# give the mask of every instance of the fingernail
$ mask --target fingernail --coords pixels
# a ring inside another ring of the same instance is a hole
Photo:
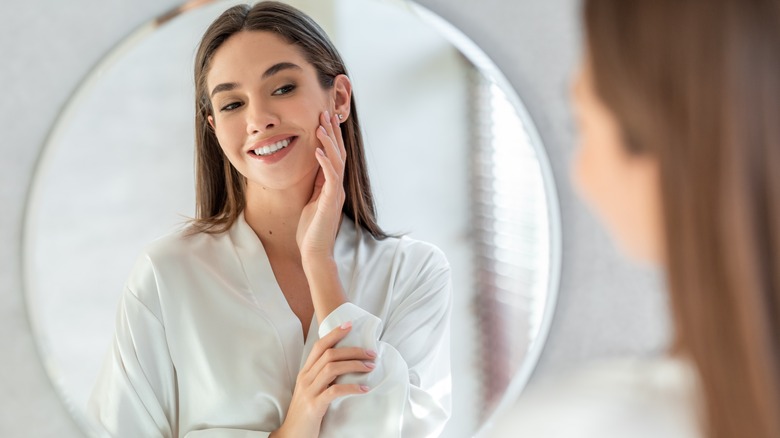
[[[320,125],[319,128],[319,130],[323,132],[323,133],[327,133],[327,132],[324,126]]]
[[[374,369],[376,365],[374,363],[370,362],[364,362],[364,364],[367,368],[372,369]]]
[[[316,153],[322,156],[325,156],[324,152],[321,148],[317,148],[316,151]]]
[[[351,321],[349,321],[342,323],[340,326],[341,329],[344,330],[348,329],[352,327],[352,325]]]
[[[361,391],[366,392],[368,392],[370,388],[368,386],[364,385],[360,385],[360,387]]]
[[[324,114],[326,119],[329,120],[330,120],[330,116],[328,111],[326,110]]]
[[[377,356],[377,353],[375,351],[371,350],[365,350],[365,352],[369,357],[373,358]]]

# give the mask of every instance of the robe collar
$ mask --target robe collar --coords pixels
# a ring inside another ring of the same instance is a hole
[[[314,344],[318,339],[318,326],[315,314],[313,317],[304,343],[300,322],[290,307],[276,280],[262,242],[246,221],[242,211],[228,232],[230,238],[242,265],[247,281],[249,298],[276,329],[292,377],[296,376]],[[356,228],[354,222],[343,214],[334,247],[334,259],[337,265],[340,279],[349,302],[355,294],[352,288],[354,275],[358,272],[356,264],[359,259],[360,240],[363,236],[363,231]]]

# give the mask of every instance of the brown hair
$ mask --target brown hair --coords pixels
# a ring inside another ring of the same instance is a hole
[[[279,2],[269,1],[258,3],[253,6],[243,4],[229,8],[212,23],[204,34],[197,51],[194,69],[195,88],[196,170],[196,217],[192,224],[193,232],[219,233],[229,229],[245,206],[245,179],[229,161],[220,147],[215,134],[208,122],[208,117],[213,111],[206,87],[206,78],[212,57],[218,48],[231,36],[241,31],[259,31],[272,32],[300,49],[306,59],[314,66],[323,89],[333,88],[335,76],[348,73],[338,52],[322,29],[307,15],[291,6]],[[345,199],[343,213],[378,239],[387,237],[376,222],[375,207],[369,181],[354,93],[352,93],[350,115],[341,126],[347,157],[344,180]]]
[[[665,264],[678,345],[697,367],[701,389],[704,431],[708,437],[780,438],[780,3],[775,0],[720,0],[698,1],[662,0],[586,0],[584,10],[589,57],[597,93],[616,117],[623,131],[626,146],[631,152],[651,154],[659,161],[665,232]]]

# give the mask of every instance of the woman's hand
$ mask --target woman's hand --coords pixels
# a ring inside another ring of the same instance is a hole
[[[325,112],[320,116],[321,125],[317,130],[317,136],[324,147],[316,149],[316,157],[320,165],[316,178],[311,198],[302,211],[296,234],[296,238],[301,255],[301,259],[312,297],[312,301],[317,318],[321,322],[334,310],[347,301],[338,274],[337,266],[334,259],[334,246],[340,223],[345,196],[343,185],[343,179],[346,160],[346,154],[338,119]]]
[[[296,238],[303,260],[314,259],[332,258],[335,238],[338,231],[345,197],[343,185],[344,170],[347,157],[338,120],[335,115],[329,115],[327,111],[320,115],[320,126],[315,133],[322,144],[322,148],[317,148],[315,154],[320,166],[315,180],[314,189],[311,199],[302,211],[297,230]]]
[[[338,327],[316,342],[297,378],[291,402],[285,419],[280,429],[270,435],[274,438],[284,438],[288,437],[303,438],[318,436],[322,420],[331,402],[339,397],[352,394],[361,394],[369,391],[368,387],[355,384],[335,384],[336,377],[349,373],[368,373],[375,367],[372,361],[377,353],[355,347],[333,348],[336,344],[348,334],[352,326],[349,322]]]

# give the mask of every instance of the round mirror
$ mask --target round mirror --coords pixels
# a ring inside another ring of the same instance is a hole
[[[442,248],[452,267],[454,294],[451,335],[453,411],[443,437],[471,437],[523,388],[537,360],[553,314],[560,262],[558,206],[544,148],[522,104],[501,73],[473,43],[434,14],[408,1],[302,0],[289,2],[311,15],[326,30],[343,55],[351,75],[364,129],[367,157],[381,227],[392,233],[404,233]],[[235,1],[192,1],[139,29],[113,50],[86,78],[51,131],[36,173],[27,210],[24,250],[25,287],[30,316],[46,368],[68,408],[87,432],[84,407],[114,330],[114,317],[123,284],[144,246],[194,215],[193,59],[197,43],[210,22]]]

